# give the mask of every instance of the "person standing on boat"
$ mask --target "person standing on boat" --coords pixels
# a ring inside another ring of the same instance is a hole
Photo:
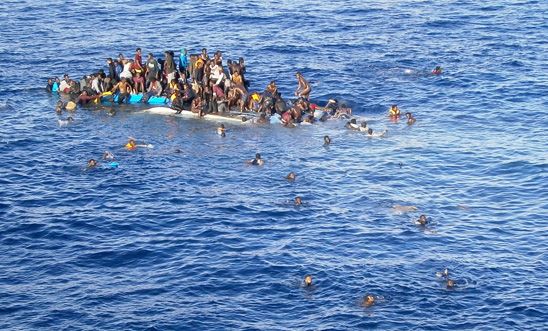
[[[157,79],[158,74],[159,70],[159,65],[157,61],[154,57],[152,53],[148,53],[148,58],[146,64],[146,82],[152,82],[152,78]]]
[[[176,73],[176,68],[173,57],[173,52],[171,51],[165,51],[164,53],[165,57],[164,66],[163,65],[164,74],[166,78],[166,84],[170,84],[168,83],[175,79]]]
[[[189,63],[188,54],[187,50],[184,47],[181,51],[179,58],[179,72],[181,77],[188,77],[189,75],[188,67]]]
[[[295,92],[295,96],[305,98],[303,99],[309,100],[309,96],[311,92],[311,88],[308,82],[303,76],[300,72],[296,72],[296,77],[298,81],[298,86]]]

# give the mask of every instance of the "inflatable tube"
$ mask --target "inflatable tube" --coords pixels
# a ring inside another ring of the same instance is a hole
[[[154,105],[164,105],[169,103],[169,98],[162,96],[153,96],[148,99],[147,104]],[[109,104],[113,102],[116,103],[118,102],[118,94],[112,96],[112,93],[108,92],[107,93],[103,93],[103,97],[101,99],[101,103]],[[135,104],[142,103],[143,95],[142,93],[140,94],[131,94],[129,98],[130,99],[125,101],[130,104]]]

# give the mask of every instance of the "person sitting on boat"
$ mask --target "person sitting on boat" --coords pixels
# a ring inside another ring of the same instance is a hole
[[[118,90],[118,104],[122,104],[125,101],[129,102],[129,97],[131,89],[131,87],[129,83],[128,82],[127,78],[123,77],[121,81],[116,84],[111,91],[113,93]]]
[[[200,117],[204,115],[204,113],[205,101],[200,97],[202,96],[198,95],[192,100],[191,110],[193,113],[197,113]]]
[[[405,115],[407,119],[407,124],[410,125],[414,124],[416,121],[417,120],[413,117],[412,113],[408,112],[406,112]]]
[[[175,110],[177,114],[179,114],[184,110],[183,106],[184,102],[181,95],[180,91],[176,90],[174,93],[175,98],[172,100],[171,104],[171,108]]]
[[[260,108],[261,100],[261,96],[258,92],[254,92],[248,95],[245,108],[248,111],[259,112]]]
[[[390,107],[389,112],[389,116],[392,118],[399,118],[401,114],[400,111],[400,110],[396,104],[394,104]]]
[[[148,103],[148,100],[152,97],[159,97],[162,93],[162,86],[160,82],[155,78],[151,78],[149,86],[147,91],[143,96],[143,103]]]
[[[307,100],[309,99],[309,97],[311,90],[310,84],[308,82],[303,76],[300,72],[296,72],[296,77],[298,81],[298,86],[295,92],[295,96],[299,98],[303,98]]]
[[[180,87],[178,82],[176,78],[172,79],[166,87],[165,91],[164,91],[166,96],[170,99],[173,100],[175,97],[175,92],[180,90]]]

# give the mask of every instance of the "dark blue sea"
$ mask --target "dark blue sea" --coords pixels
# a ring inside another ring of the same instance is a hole
[[[2,1],[0,12],[0,330],[548,330],[548,178],[548,45],[548,2],[531,0],[469,1],[287,1],[108,1]],[[131,58],[137,46],[160,57],[165,50],[222,50],[224,59],[245,58],[252,90],[261,90],[275,78],[284,97],[291,98],[297,84],[294,74],[298,69],[313,84],[311,98],[322,104],[332,96],[349,105],[376,130],[389,130],[385,138],[371,139],[345,129],[343,120],[290,129],[277,126],[228,125],[226,138],[215,134],[216,122],[145,114],[139,106],[120,106],[112,117],[105,106],[75,111],[73,124],[60,127],[54,109],[58,96],[45,93],[46,78],[67,73],[75,79],[105,67],[105,59],[122,53]],[[100,158],[105,149],[114,152],[120,167],[84,171],[88,158]],[[391,122],[385,115],[393,102],[417,118],[415,126]],[[128,152],[122,148],[130,135],[155,146]],[[436,273],[446,268],[457,286],[449,289]],[[245,165],[258,151],[267,162],[262,168]],[[359,302],[369,293],[377,298],[375,305],[363,308]],[[426,229],[413,224],[421,213],[431,218]],[[416,206],[417,211],[397,212],[393,205]],[[439,77],[428,73],[438,64],[445,70]],[[298,174],[293,184],[283,178],[290,170]],[[313,276],[313,287],[303,287],[303,276]],[[301,195],[305,205],[296,208],[291,201]],[[331,146],[323,147],[323,135],[332,136]]]

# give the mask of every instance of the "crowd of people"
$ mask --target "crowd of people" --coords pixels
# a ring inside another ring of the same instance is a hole
[[[144,62],[141,48],[136,48],[133,58],[127,58],[121,52],[116,59],[106,58],[105,68],[84,76],[79,80],[72,79],[66,73],[61,80],[57,77],[48,79],[47,91],[61,93],[68,96],[68,101],[59,103],[55,109],[60,113],[64,109],[72,111],[78,106],[98,103],[104,99],[121,104],[129,102],[132,95],[141,95],[140,102],[147,103],[154,97],[163,98],[176,113],[191,111],[201,116],[208,114],[228,113],[232,110],[243,112],[254,112],[260,114],[255,119],[255,123],[278,123],[285,126],[292,127],[298,124],[311,124],[318,121],[325,121],[331,118],[352,118],[352,109],[332,98],[323,107],[310,101],[311,85],[299,71],[295,73],[297,85],[292,101],[284,99],[278,89],[276,81],[272,80],[263,91],[250,91],[250,83],[246,76],[246,65],[243,56],[236,61],[230,59],[225,62],[221,51],[216,51],[211,57],[206,48],[202,48],[200,54],[189,54],[185,48],[181,49],[177,57],[173,51],[165,51],[163,58],[158,59],[150,52]],[[375,132],[364,122],[358,125],[356,119],[352,119],[345,125],[348,129],[360,131],[371,137],[382,137],[386,132]],[[389,115],[392,120],[398,120],[401,114],[396,104],[389,109]],[[412,125],[416,120],[411,113],[406,113],[407,124]],[[441,67],[436,67],[431,74],[441,74]]]
[[[279,122],[285,126],[291,127],[297,124],[311,124],[317,121],[325,121],[332,118],[349,120],[345,126],[348,130],[364,132],[368,137],[383,137],[387,131],[374,132],[365,120],[358,123],[357,119],[352,117],[352,110],[342,105],[335,99],[329,99],[324,107],[310,101],[311,85],[300,72],[296,72],[297,87],[294,93],[295,98],[290,102],[282,97],[274,80],[270,82],[262,92],[249,90],[250,84],[246,77],[246,67],[244,59],[240,57],[237,61],[228,60],[224,64],[222,53],[217,51],[210,57],[206,48],[202,49],[200,53],[189,55],[187,49],[181,49],[178,57],[171,51],[165,51],[163,59],[156,59],[151,52],[143,63],[141,49],[137,47],[133,59],[129,59],[120,53],[116,59],[106,58],[106,68],[82,77],[79,81],[73,80],[66,73],[61,80],[54,78],[48,80],[47,91],[68,94],[69,102],[58,101],[56,111],[60,114],[63,110],[74,111],[78,105],[82,106],[99,102],[100,98],[106,98],[113,102],[121,103],[128,102],[131,95],[142,94],[142,102],[147,103],[151,97],[164,97],[174,112],[191,111],[201,116],[209,114],[226,113],[234,109],[244,112],[257,112],[256,124]],[[105,151],[102,158],[107,168],[117,168],[119,164],[111,152]],[[133,151],[140,147],[153,148],[151,144],[137,143],[136,138],[130,138],[124,147],[128,151]],[[371,307],[383,297],[366,294],[361,301],[362,306]],[[395,104],[388,108],[388,118],[395,122],[401,118],[401,111]],[[447,288],[453,288],[456,282],[449,278],[447,268],[437,275],[445,280]],[[246,162],[253,166],[263,166],[265,161],[258,152],[253,159]],[[424,229],[431,223],[425,215],[421,215],[414,223]],[[416,211],[416,206],[394,206],[396,210],[401,212]],[[411,126],[417,121],[411,112],[405,112],[406,123]],[[100,166],[98,160],[90,159],[87,163],[86,170],[94,169]],[[312,275],[306,275],[303,282],[304,287],[312,287]],[[215,131],[222,137],[226,137],[226,129],[223,123]],[[302,197],[298,196],[291,202],[296,206],[304,205]],[[70,116],[65,120],[59,120],[59,126],[70,124],[74,119]],[[293,171],[285,177],[289,182],[295,181],[297,176]],[[324,138],[324,147],[331,144],[331,139],[327,134]],[[438,76],[442,71],[441,67],[436,67],[431,73]]]

